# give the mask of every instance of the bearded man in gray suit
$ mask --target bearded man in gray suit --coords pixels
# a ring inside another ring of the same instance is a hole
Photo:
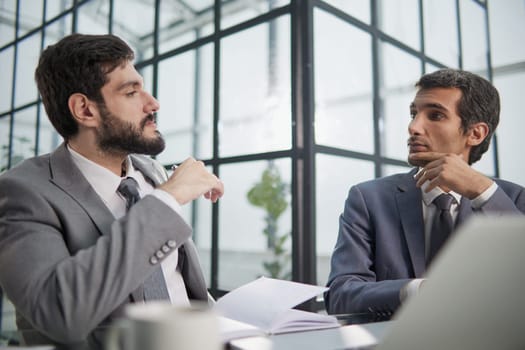
[[[17,324],[28,344],[54,344],[71,348],[100,348],[101,330],[114,318],[120,316],[123,306],[131,302],[142,302],[151,299],[168,299],[174,304],[185,305],[194,300],[208,301],[206,285],[191,236],[191,229],[180,215],[181,206],[203,195],[215,203],[224,193],[223,183],[207,170],[202,162],[187,158],[169,178],[163,167],[148,156],[159,154],[166,145],[157,129],[155,113],[159,108],[159,102],[144,89],[142,78],[133,65],[134,53],[124,41],[112,35],[89,35],[73,34],[46,48],[40,58],[35,77],[48,117],[55,128],[65,141],[53,153],[26,160],[0,177],[0,285],[16,308]],[[132,206],[118,191],[122,180],[130,178],[137,187],[141,199]],[[161,294],[150,298],[145,291],[153,285]]]
[[[416,84],[418,90],[410,108],[411,121],[408,126],[408,162],[416,168],[408,173],[394,175],[357,184],[350,189],[339,223],[339,234],[332,257],[328,284],[330,288],[325,299],[327,310],[331,313],[370,313],[382,318],[395,312],[406,298],[417,293],[424,282],[425,272],[448,235],[441,237],[446,232],[433,229],[434,223],[445,211],[438,208],[434,200],[442,195],[448,196],[453,203],[446,209],[452,231],[473,215],[495,215],[508,214],[523,215],[525,211],[525,190],[522,186],[503,180],[490,178],[471,167],[486,152],[499,121],[500,105],[498,92],[490,82],[470,72],[451,69],[443,69],[423,76]],[[439,239],[438,244],[433,244],[435,236]]]

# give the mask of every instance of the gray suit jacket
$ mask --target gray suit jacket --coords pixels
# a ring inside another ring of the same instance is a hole
[[[68,348],[100,347],[97,331],[121,314],[123,304],[142,298],[142,284],[158,265],[152,265],[149,258],[171,239],[177,243],[176,248],[183,247],[179,264],[190,299],[208,300],[207,290],[195,247],[191,239],[191,228],[175,212],[154,196],[144,196],[123,218],[116,220],[73,162],[65,145],[61,145],[54,153],[26,160],[0,177],[0,284],[16,308],[18,328],[24,330],[24,337],[29,344],[43,343],[68,344]],[[158,162],[143,156],[132,156],[132,163],[156,186],[166,180],[166,172]]]
[[[416,187],[414,178],[415,170],[407,174],[399,174],[378,179],[359,184],[350,189],[343,213],[340,217],[339,234],[331,261],[331,269],[327,285],[330,287],[325,299],[327,310],[331,313],[373,312],[381,315],[393,313],[400,306],[400,289],[412,279],[422,277],[425,272],[425,245],[421,190]],[[456,227],[460,225],[476,212],[493,214],[514,213],[521,215],[525,214],[525,189],[519,185],[496,179],[499,188],[485,205],[478,210],[473,210],[470,200],[463,197],[460,204]]]

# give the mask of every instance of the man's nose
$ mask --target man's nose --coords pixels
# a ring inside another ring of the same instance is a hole
[[[153,113],[157,112],[160,108],[160,105],[157,99],[150,94],[146,92],[145,95],[146,102],[145,105],[145,112],[149,114],[149,113]]]
[[[410,135],[418,134],[422,134],[423,122],[423,118],[420,114],[416,114],[411,120],[408,125],[408,131]]]

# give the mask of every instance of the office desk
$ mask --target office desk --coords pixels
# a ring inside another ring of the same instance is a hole
[[[230,342],[229,349],[232,350],[291,350],[295,349],[306,350],[325,350],[362,349],[376,344],[381,340],[392,321],[385,321],[373,323],[348,325],[337,328],[303,332],[290,333],[265,337],[254,337],[234,340]]]
[[[394,321],[390,321],[385,317],[379,317],[375,314],[364,314],[358,314],[336,315],[343,327],[337,328],[283,334],[266,337],[254,337],[238,339],[230,342],[224,349],[231,350],[312,350],[317,349],[328,350],[335,349],[339,350],[348,349],[361,349],[378,343],[384,335],[388,326]],[[4,327],[0,327],[0,349],[4,346],[18,346],[22,331],[17,331],[14,322],[14,309],[8,314],[4,308],[4,320],[12,320],[7,324],[3,324]],[[55,348],[51,346],[41,348],[47,350]]]
[[[304,350],[324,350],[363,349],[369,346],[375,345],[383,336],[391,321],[373,323],[348,325],[339,328],[282,334],[268,337],[253,337],[234,340],[225,348],[228,350],[293,350],[297,349]],[[0,347],[8,345],[6,340],[11,339],[17,339],[20,335],[15,331],[9,332],[1,331],[4,341],[0,341]],[[51,346],[45,346],[37,349],[55,349]]]

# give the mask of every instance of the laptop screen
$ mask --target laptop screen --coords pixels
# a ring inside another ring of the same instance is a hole
[[[422,287],[419,295],[410,300],[399,309],[392,323],[377,348],[379,350],[408,349],[525,349],[525,216],[476,216],[460,228],[444,247],[427,273],[428,279]]]

